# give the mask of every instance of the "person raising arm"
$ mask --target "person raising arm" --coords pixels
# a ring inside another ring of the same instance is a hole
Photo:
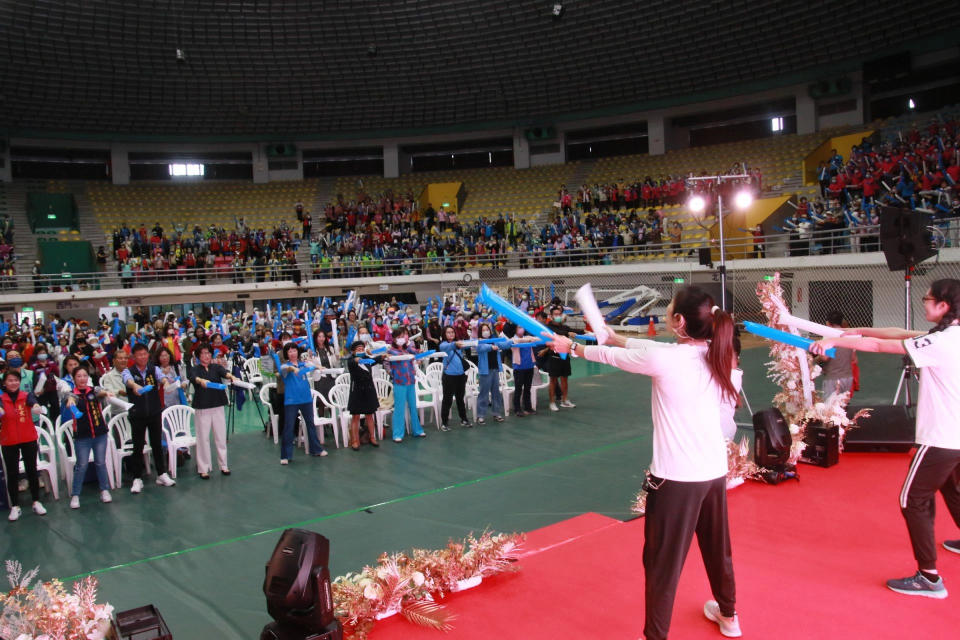
[[[726,446],[721,427],[721,404],[736,400],[737,389],[731,379],[734,365],[734,328],[731,316],[715,305],[713,299],[700,288],[691,286],[681,289],[667,307],[666,328],[677,336],[677,344],[656,343],[648,340],[625,340],[615,336],[612,341],[630,346],[583,346],[560,334],[550,343],[557,353],[571,353],[591,361],[604,363],[652,378],[653,457],[648,478],[643,557],[646,617],[643,636],[648,640],[664,640],[668,634],[678,579],[693,537],[696,533],[715,600],[706,601],[703,615],[719,625],[722,635],[738,638],[741,634],[735,606],[735,586],[727,512],[725,479],[727,471]]]
[[[920,377],[916,416],[916,449],[899,496],[900,508],[906,523],[918,569],[915,575],[887,581],[887,587],[898,593],[942,599],[947,597],[947,591],[936,567],[936,548],[934,532],[934,509],[936,492],[941,493],[955,523],[960,525],[960,491],[957,480],[960,475],[960,429],[955,418],[960,411],[960,281],[952,278],[934,281],[922,300],[926,320],[935,324],[929,332],[911,331],[903,329],[862,327],[846,330],[842,336],[818,341],[809,346],[811,352],[821,355],[832,346],[863,351],[908,355],[920,370]],[[942,544],[946,550],[960,554],[960,540],[947,540]]]

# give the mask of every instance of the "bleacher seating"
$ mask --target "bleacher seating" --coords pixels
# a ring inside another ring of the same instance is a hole
[[[214,181],[182,183],[158,182],[123,185],[95,182],[88,183],[87,196],[105,233],[123,223],[153,225],[157,220],[166,225],[177,223],[191,228],[195,225],[233,228],[236,217],[243,216],[248,227],[269,230],[285,220],[290,227],[299,231],[293,205],[298,201],[303,203],[305,210],[311,210],[316,197],[317,180],[308,179],[301,182],[290,181],[261,184]]]
[[[415,200],[428,183],[457,181],[462,182],[467,192],[467,197],[458,218],[461,223],[474,220],[481,217],[494,217],[500,213],[511,213],[522,219],[531,219],[550,209],[556,198],[558,188],[573,176],[577,168],[577,162],[521,170],[505,167],[449,171],[425,172],[405,175],[392,179],[375,176],[362,176],[362,192],[374,196],[390,191],[398,195],[412,194]],[[343,177],[337,181],[334,193],[339,194],[348,202],[356,198],[359,188],[358,177]]]

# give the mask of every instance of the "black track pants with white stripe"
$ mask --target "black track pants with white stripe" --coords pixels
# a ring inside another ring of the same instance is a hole
[[[906,522],[916,560],[920,569],[936,569],[936,544],[934,532],[935,498],[938,491],[942,494],[948,509],[956,525],[960,528],[960,450],[941,448],[923,445],[915,453],[900,495],[900,507]]]

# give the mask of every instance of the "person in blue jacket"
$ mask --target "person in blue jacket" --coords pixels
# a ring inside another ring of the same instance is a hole
[[[279,367],[278,374],[282,377],[284,384],[284,423],[281,447],[281,465],[287,465],[292,457],[294,445],[294,432],[297,427],[298,414],[303,418],[306,428],[310,455],[316,457],[328,456],[327,452],[323,447],[317,435],[314,420],[313,398],[311,392],[311,385],[307,377],[311,368],[299,361],[300,350],[296,343],[288,342],[283,347],[283,353],[286,359]]]
[[[452,403],[456,399],[457,409],[461,420],[460,425],[466,427],[473,427],[467,417],[465,401],[465,392],[467,380],[467,370],[468,366],[466,357],[462,350],[463,342],[456,339],[456,332],[453,326],[448,326],[443,329],[443,338],[438,346],[438,350],[445,354],[442,373],[441,431],[449,431],[448,421]]]
[[[479,397],[477,403],[477,424],[484,424],[488,407],[492,404],[493,418],[496,422],[503,422],[504,411],[502,394],[500,390],[500,374],[502,367],[500,345],[492,343],[481,343],[477,345],[478,357],[478,369]],[[488,340],[493,337],[492,328],[489,324],[482,324],[479,331],[480,340]]]

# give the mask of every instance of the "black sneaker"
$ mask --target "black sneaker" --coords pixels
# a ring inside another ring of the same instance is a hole
[[[943,546],[945,549],[954,553],[960,554],[960,539],[956,540],[947,540],[943,542]]]
[[[911,576],[900,579],[894,579],[886,581],[888,588],[898,593],[909,595],[914,595],[940,599],[945,599],[948,595],[942,578],[935,582],[931,582],[919,572]]]
[[[442,424],[440,427],[440,431],[443,432],[448,432],[451,430],[446,424]]]
[[[460,425],[463,427],[465,427],[470,428],[474,425],[467,420],[461,420]]]

